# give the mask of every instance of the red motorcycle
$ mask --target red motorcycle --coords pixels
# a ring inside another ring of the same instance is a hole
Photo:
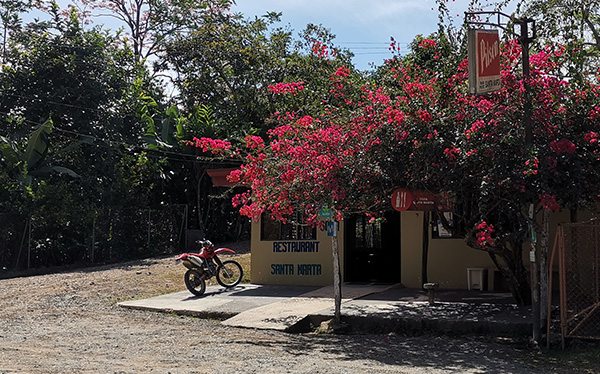
[[[185,283],[188,290],[193,294],[197,296],[203,295],[206,289],[206,280],[216,275],[217,282],[222,286],[226,288],[230,288],[235,286],[240,283],[243,275],[243,271],[241,266],[238,262],[231,260],[221,261],[217,255],[224,253],[236,253],[232,250],[227,248],[216,248],[209,240],[205,240],[197,242],[202,246],[200,253],[184,253],[175,258],[176,264],[182,263],[188,269],[184,277]]]

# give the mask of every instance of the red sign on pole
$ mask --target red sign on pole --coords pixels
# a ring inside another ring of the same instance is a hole
[[[391,199],[392,206],[395,210],[400,211],[447,211],[451,210],[451,205],[448,198],[428,191],[416,190],[410,190],[401,188],[393,191]]]
[[[498,30],[486,30],[470,29],[468,34],[469,70],[469,89],[471,93],[477,94],[486,93],[501,89],[500,62],[500,43]]]
[[[406,211],[411,206],[413,202],[413,198],[410,190],[406,189],[396,189],[392,194],[392,200],[391,200],[393,208],[398,211]]]
[[[434,194],[430,192],[426,191],[413,191],[413,204],[410,210],[425,211],[433,211],[438,209],[439,203],[439,198]]]

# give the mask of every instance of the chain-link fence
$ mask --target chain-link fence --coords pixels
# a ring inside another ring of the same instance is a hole
[[[0,213],[0,270],[16,270],[82,263],[99,263],[127,259],[144,258],[164,254],[170,254],[185,248],[188,211],[187,205],[169,205],[157,209],[117,208],[108,208],[97,211],[92,214],[88,212],[71,212],[71,216],[61,221],[50,220],[34,215],[4,214]]]
[[[565,224],[559,227],[557,231],[555,246],[558,250],[561,326],[561,334],[564,346],[564,338],[575,338],[600,339],[600,223],[597,219],[586,223]]]
[[[24,260],[27,261],[27,257],[30,253],[30,228],[31,220],[29,216],[21,214],[4,214],[0,213],[0,269],[5,270],[15,268]]]

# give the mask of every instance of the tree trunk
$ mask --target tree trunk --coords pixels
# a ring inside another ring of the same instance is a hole
[[[334,281],[333,287],[335,311],[334,312],[334,318],[333,323],[339,325],[341,321],[341,302],[342,298],[341,279],[340,256],[339,258],[338,238],[335,232],[333,237],[332,235],[332,249]]]
[[[502,275],[507,282],[513,297],[518,305],[531,305],[531,289],[529,283],[529,276],[524,266],[520,255],[523,251],[516,251],[519,255],[515,257],[513,252],[505,248],[505,250],[511,255],[489,252],[490,257],[496,266],[500,271]]]

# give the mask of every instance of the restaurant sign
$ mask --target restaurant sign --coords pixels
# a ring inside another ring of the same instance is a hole
[[[484,94],[501,89],[500,60],[500,43],[498,30],[470,29],[468,33],[468,49],[469,71],[469,92],[473,94]]]

